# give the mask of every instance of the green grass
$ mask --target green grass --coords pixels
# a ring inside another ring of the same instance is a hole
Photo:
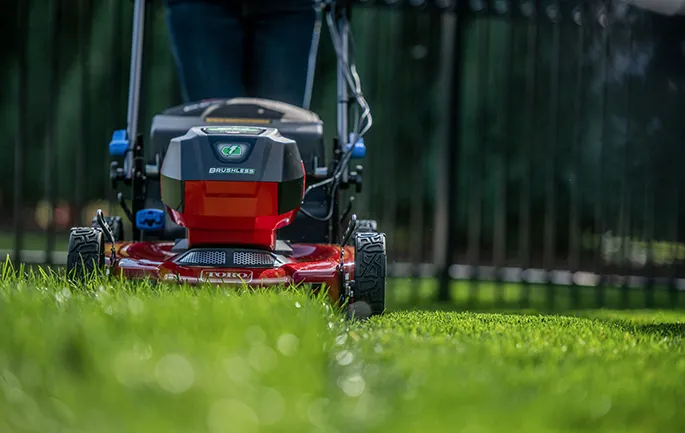
[[[682,323],[685,313],[677,311],[584,310],[552,315],[425,311],[395,311],[365,323],[349,323],[323,300],[294,289],[254,293],[215,287],[197,288],[97,282],[82,290],[59,278],[39,276],[20,279],[5,273],[0,280],[0,432],[465,432],[681,432],[685,423],[685,362]]]
[[[526,287],[520,284],[506,283],[501,284],[485,281],[453,281],[450,288],[451,300],[445,304],[436,303],[438,288],[437,280],[428,278],[411,280],[405,279],[391,279],[389,296],[395,308],[410,309],[443,309],[452,310],[459,309],[473,311],[511,311],[520,312],[522,308],[548,312],[561,312],[582,309],[599,308],[632,309],[640,308],[685,309],[685,295],[676,290],[671,290],[667,287],[655,285],[652,290],[606,286],[600,289],[589,286],[575,286],[531,284]]]

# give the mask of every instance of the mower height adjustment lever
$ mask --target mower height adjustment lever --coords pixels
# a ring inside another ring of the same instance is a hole
[[[124,182],[125,186],[130,186],[131,180],[126,175],[126,171],[120,167],[117,161],[110,162],[110,180],[112,189],[116,189],[119,182]],[[156,155],[156,164],[144,164],[144,176],[150,179],[159,179],[160,170],[159,155]]]
[[[112,189],[116,189],[118,184],[120,181],[127,182],[124,168],[119,167],[119,163],[113,160],[110,164],[110,181]]]
[[[363,168],[360,164],[355,167],[355,171],[350,172],[348,180],[349,184],[355,185],[355,189],[356,193],[362,193],[362,187],[363,181],[362,176],[363,172]]]
[[[128,206],[125,201],[124,194],[120,191],[117,195],[117,201],[120,206],[131,223],[134,223],[134,218],[132,212]]]
[[[316,167],[314,172],[311,174],[309,176],[315,179],[320,180],[324,180],[328,178],[329,176],[329,168],[327,167]]]

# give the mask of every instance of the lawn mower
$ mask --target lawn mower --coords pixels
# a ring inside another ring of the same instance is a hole
[[[105,215],[98,209],[90,227],[75,227],[70,230],[67,271],[76,282],[96,273],[124,278],[195,284],[208,283],[262,287],[282,285],[305,285],[317,291],[325,287],[330,298],[358,316],[373,316],[384,312],[387,262],[386,237],[372,220],[359,220],[352,210],[353,196],[342,205],[341,191],[362,192],[362,166],[350,167],[352,160],[365,157],[364,136],[372,124],[370,109],[363,96],[350,45],[349,4],[329,1],[316,2],[317,20],[312,41],[306,98],[301,107],[272,100],[255,98],[207,99],[170,108],[153,117],[149,147],[137,130],[145,11],[145,0],[135,0],[127,129],[114,132],[109,147],[111,159],[110,179],[115,192],[122,183],[131,195],[118,192],[117,200],[132,227],[130,237],[125,236],[122,217]],[[322,122],[317,114],[308,110],[321,25],[325,18],[337,57],[337,131],[328,163]],[[347,128],[353,102],[358,104],[354,131]]]

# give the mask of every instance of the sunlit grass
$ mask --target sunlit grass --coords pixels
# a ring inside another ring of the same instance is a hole
[[[255,292],[241,288],[176,286],[94,279],[84,286],[76,286],[61,275],[38,270],[19,272],[4,267],[0,276],[0,431],[17,432],[356,432],[529,432],[568,431],[625,432],[682,431],[685,415],[681,409],[685,393],[685,360],[681,325],[685,314],[674,311],[576,311],[574,315],[504,314],[434,311],[396,311],[364,323],[350,322],[321,295],[317,296],[296,288]]]

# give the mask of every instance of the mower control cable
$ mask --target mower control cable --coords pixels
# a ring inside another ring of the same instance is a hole
[[[332,175],[327,179],[311,185],[305,190],[304,197],[312,190],[333,183],[333,193],[337,188],[339,183],[345,169],[351,160],[354,148],[354,144],[364,136],[370,129],[373,123],[369,105],[363,95],[361,87],[361,81],[356,69],[356,64],[354,58],[354,40],[351,34],[351,55],[352,61],[346,61],[342,55],[342,40],[334,22],[335,10],[335,4],[328,4],[326,16],[329,31],[336,54],[343,64],[343,74],[348,85],[357,103],[363,110],[361,114],[357,119],[355,123],[355,129],[352,136],[354,142],[345,149]],[[314,216],[305,209],[301,209],[302,213],[311,218],[320,221],[328,221],[332,216],[334,203],[332,202],[327,216],[323,218]]]
[[[334,21],[335,9],[335,5],[330,6],[331,11],[326,16],[330,34],[337,57],[345,67],[342,71],[348,85],[358,104],[363,110],[362,114],[357,118],[354,134],[356,140],[362,138],[370,129],[373,123],[370,107],[363,95],[360,78],[357,72],[355,59],[355,49],[354,36],[350,32],[350,56],[353,61],[345,60],[342,54],[342,49],[343,45],[341,37]],[[361,128],[361,121],[366,121],[364,128]]]
[[[344,260],[345,248],[350,239],[352,235],[356,230],[358,226],[358,222],[356,214],[352,214],[345,233],[344,233],[340,248],[339,267],[339,271],[341,278],[341,286],[343,289],[346,297],[350,297],[348,280],[349,276],[344,271]]]
[[[333,176],[321,182],[309,186],[305,191],[304,195],[306,198],[307,193],[313,189],[317,188],[329,183],[333,183],[331,193],[333,196],[339,187],[343,171],[341,167],[344,167],[350,161],[352,154],[352,150],[348,149],[344,155],[343,158],[336,168],[336,170]],[[306,216],[315,220],[324,222],[330,220],[333,215],[335,202],[332,199],[326,217],[319,217],[315,215],[303,208],[299,210]]]
[[[98,224],[101,228],[104,234],[107,239],[111,244],[110,270],[113,269],[116,263],[116,255],[115,242],[113,234],[109,226],[105,220],[103,211],[99,208],[96,212],[96,217]]]

